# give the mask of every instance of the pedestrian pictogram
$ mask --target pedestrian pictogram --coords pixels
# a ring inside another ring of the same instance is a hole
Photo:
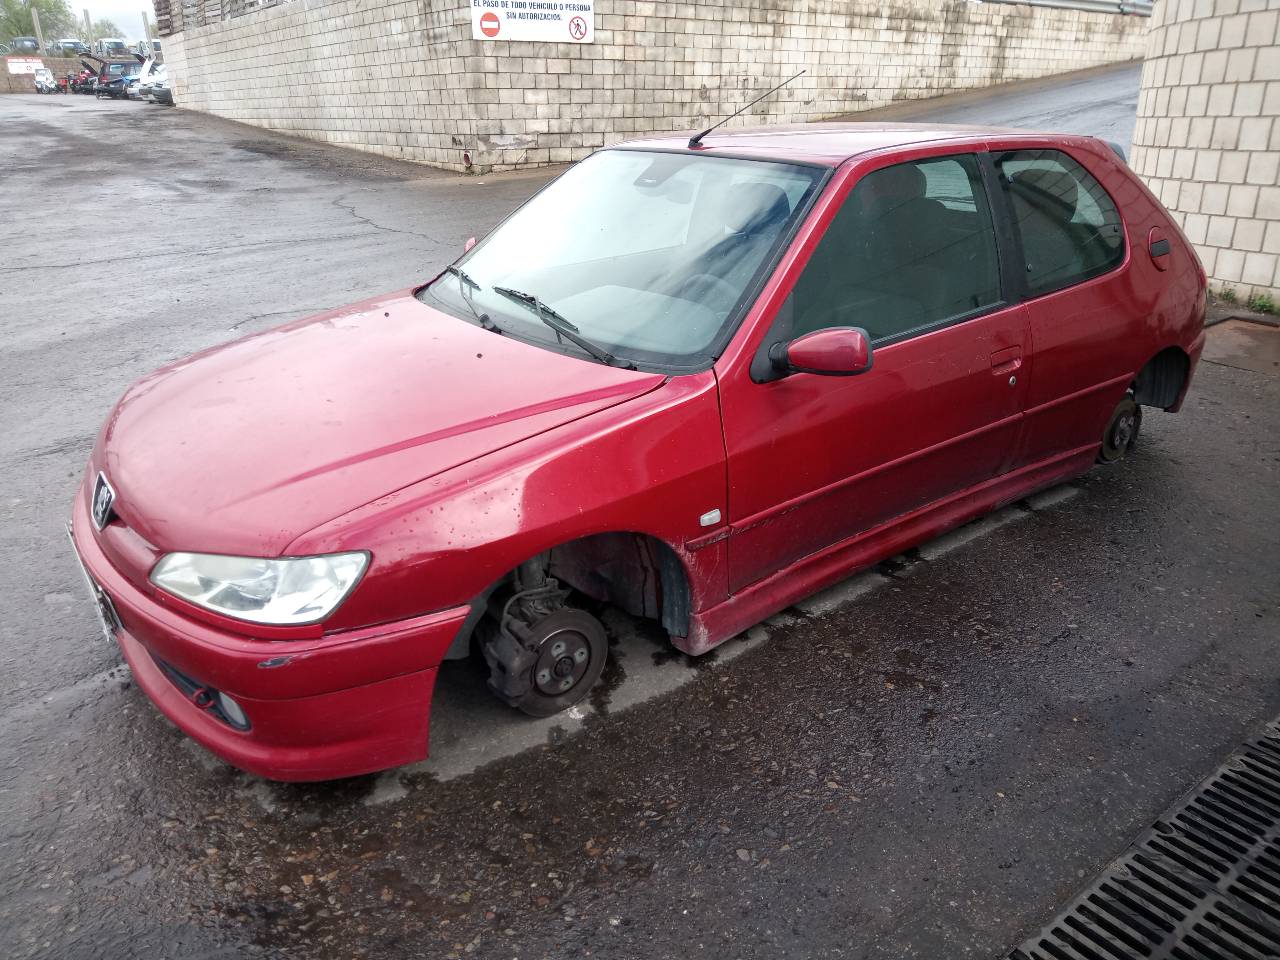
[[[509,43],[514,42],[592,44],[595,40],[595,0],[462,0],[470,6],[471,36],[476,41]]]

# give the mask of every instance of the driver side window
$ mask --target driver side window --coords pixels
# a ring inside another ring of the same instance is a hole
[[[828,327],[853,326],[866,328],[874,345],[893,342],[981,310],[1001,301],[995,234],[976,156],[967,154],[909,162],[872,171],[856,184],[818,245],[791,294],[792,338]]]

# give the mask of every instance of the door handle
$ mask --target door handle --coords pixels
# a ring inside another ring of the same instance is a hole
[[[1022,354],[1020,346],[1013,346],[993,352],[990,357],[991,368],[994,375],[1001,376],[1012,374],[1022,366]]]

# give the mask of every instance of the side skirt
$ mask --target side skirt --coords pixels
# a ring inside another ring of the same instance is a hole
[[[920,508],[804,558],[789,567],[759,581],[721,603],[692,615],[689,637],[672,637],[672,643],[690,656],[703,654],[776,612],[863,569],[1044,488],[1087,472],[1093,464],[1098,445],[1092,444],[1000,476]],[[733,549],[731,532],[728,547]]]

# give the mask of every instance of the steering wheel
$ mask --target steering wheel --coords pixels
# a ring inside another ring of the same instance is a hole
[[[707,306],[717,306],[727,310],[737,300],[739,293],[731,284],[719,277],[705,273],[694,273],[685,278],[676,289],[674,296]]]

